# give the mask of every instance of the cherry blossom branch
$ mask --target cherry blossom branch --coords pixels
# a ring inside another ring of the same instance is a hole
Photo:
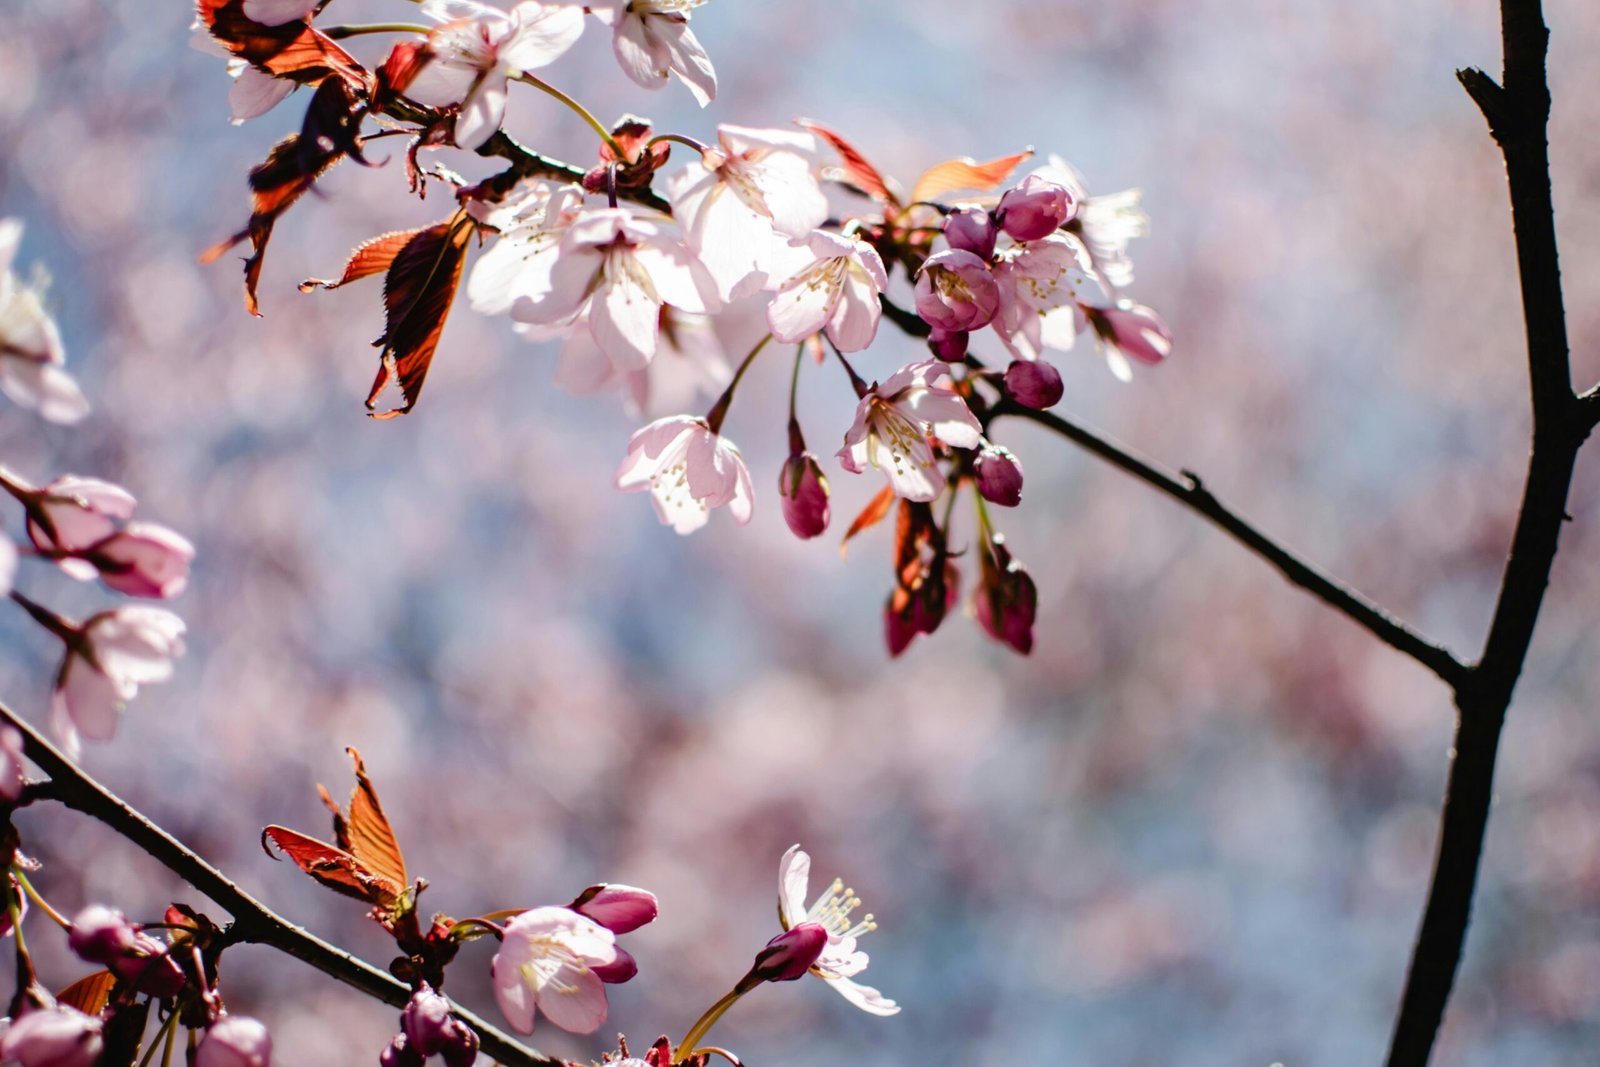
[[[31,799],[51,799],[103,823],[172,871],[229,913],[233,920],[225,932],[231,942],[265,945],[277,949],[370,996],[396,1008],[403,1008],[413,995],[411,989],[384,972],[316,936],[272,911],[171,835],[77,767],[23,718],[0,704],[0,719],[22,732],[25,755],[47,773],[49,785],[29,791]],[[508,1067],[559,1067],[560,1061],[531,1050],[468,1010],[454,1004],[453,1012],[479,1035],[483,1054]]]
[[[1468,669],[1449,650],[1424,637],[1375,603],[1309,564],[1261,532],[1217,499],[1193,471],[1183,470],[1174,475],[1082,425],[1052,413],[1025,407],[1006,401],[992,410],[990,419],[1008,415],[1023,418],[1052,430],[1093,454],[1192,509],[1277,569],[1285,578],[1361,625],[1377,638],[1425,666],[1454,689],[1467,677]]]
[[[1539,0],[1501,0],[1504,72],[1500,85],[1479,69],[1462,70],[1457,76],[1480,109],[1505,157],[1525,326],[1533,422],[1532,444],[1525,488],[1498,599],[1481,659],[1457,691],[1458,724],[1434,871],[1389,1052],[1389,1067],[1414,1067],[1427,1062],[1451,992],[1466,934],[1492,796],[1494,769],[1502,726],[1528,651],[1556,553],[1578,451],[1600,418],[1593,390],[1577,398],[1572,389],[1550,179],[1547,134],[1551,102],[1546,69],[1548,36]]]

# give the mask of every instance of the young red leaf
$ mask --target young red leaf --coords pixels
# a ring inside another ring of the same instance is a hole
[[[891,190],[881,173],[851,144],[835,132],[811,120],[797,119],[796,124],[827,140],[839,152],[844,164],[844,170],[850,181],[870,197],[898,208],[901,202]]]
[[[357,783],[349,802],[348,821],[348,847],[360,863],[376,876],[404,887],[408,882],[404,860],[396,838],[357,750],[352,747],[346,750],[353,760]]]
[[[107,1005],[111,992],[117,981],[117,976],[109,970],[101,970],[78,980],[56,994],[55,998],[58,1004],[74,1008],[88,1015],[98,1015]]]
[[[850,525],[841,543],[841,557],[846,555],[849,541],[859,533],[879,523],[887,516],[895,498],[892,488],[886,485],[868,504]]]
[[[299,288],[302,292],[310,292],[317,288],[334,289],[350,283],[388,270],[396,256],[420,230],[407,230],[387,233],[370,239],[353,250],[339,278],[331,280],[323,279],[308,279],[300,283]]]
[[[1031,148],[1020,153],[980,163],[970,157],[948,160],[934,166],[919,177],[911,193],[911,202],[932,201],[947,193],[964,190],[989,191],[1005,181],[1016,167],[1034,154]]]
[[[232,54],[268,73],[288,78],[302,84],[312,84],[334,73],[357,89],[365,87],[370,79],[367,72],[353,57],[330,38],[313,28],[308,21],[294,21],[276,26],[268,26],[249,19],[244,13],[244,0],[198,0],[197,11],[200,19],[214,37]]]
[[[272,825],[263,829],[262,846],[272,856],[268,842],[274,845],[303,871],[330,889],[377,906],[391,907],[399,898],[405,887],[381,880],[368,871],[350,852],[286,827]]]
[[[394,257],[385,279],[386,330],[374,344],[382,348],[380,368],[365,404],[375,418],[390,418],[410,412],[417,401],[461,279],[467,245],[475,226],[463,212],[452,218],[416,232]],[[403,400],[402,406],[383,412],[376,411],[378,398],[392,382],[398,384]]]

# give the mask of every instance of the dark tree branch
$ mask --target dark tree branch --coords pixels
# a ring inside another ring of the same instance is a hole
[[[1466,935],[1492,795],[1494,769],[1501,728],[1529,648],[1557,549],[1577,453],[1596,421],[1596,400],[1573,397],[1550,182],[1547,131],[1551,103],[1546,70],[1548,35],[1539,0],[1502,0],[1503,88],[1475,69],[1457,74],[1484,114],[1506,162],[1524,317],[1532,408],[1533,438],[1524,493],[1498,599],[1481,659],[1457,691],[1458,725],[1434,871],[1390,1049],[1388,1067],[1420,1067],[1427,1062],[1450,995]]]
[[[1385,643],[1416,660],[1454,688],[1467,676],[1467,668],[1444,648],[1427,639],[1377,605],[1317,569],[1265,535],[1219,501],[1195,473],[1185,470],[1174,476],[1089,429],[1055,414],[1004,402],[992,411],[994,416],[1012,415],[1032,421],[1055,431],[1100,458],[1192,509],[1276,568],[1286,578],[1362,626]]]
[[[27,722],[0,704],[0,718],[22,732],[25,754],[50,776],[49,786],[34,791],[102,822],[154,858],[232,915],[233,923],[227,930],[236,941],[271,946],[378,1000],[401,1009],[413,992],[388,974],[321,939],[273,912],[172,836],[78,768]],[[528,1049],[483,1019],[457,1005],[454,1012],[479,1035],[483,1055],[509,1067],[560,1067],[562,1062]]]

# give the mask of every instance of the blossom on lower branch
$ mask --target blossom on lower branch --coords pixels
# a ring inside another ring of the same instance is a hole
[[[826,931],[826,938],[807,970],[821,978],[854,1005],[872,1014],[886,1016],[898,1013],[899,1006],[875,989],[853,981],[868,965],[868,956],[856,948],[858,938],[876,929],[874,917],[869,914],[856,923],[849,918],[862,901],[838,878],[808,907],[806,903],[810,870],[810,857],[797,843],[785,853],[780,863],[779,880],[779,918],[787,934],[814,923]],[[802,949],[815,945],[816,937],[803,929],[797,948]],[[784,934],[773,940],[782,942]]]
[[[143,606],[129,606],[100,613],[59,635],[69,646],[58,676],[50,713],[51,727],[70,755],[76,756],[82,737],[103,741],[113,737],[122,707],[136,695],[141,685],[168,680],[173,671],[173,660],[182,654],[185,625],[177,615],[163,609]]]
[[[544,906],[523,912],[506,923],[501,946],[491,965],[497,1003],[513,1028],[524,1035],[533,1033],[536,1007],[558,1026],[574,1033],[593,1033],[605,1020],[608,1008],[604,984],[596,969],[616,962],[615,934],[596,922],[566,907]]]
[[[982,427],[960,394],[952,388],[948,364],[935,359],[907,365],[860,399],[853,426],[848,431],[837,456],[846,470],[861,474],[869,463],[884,473],[895,493],[908,500],[924,502],[939,498],[946,481],[938,466],[930,437],[957,448],[975,448],[981,443]]]
[[[736,445],[710,428],[705,419],[686,416],[672,416],[655,421],[632,435],[627,454],[615,476],[615,485],[624,492],[650,491],[659,519],[680,534],[688,534],[704,525],[711,509],[726,505],[738,524],[747,524],[752,514],[751,477]]]

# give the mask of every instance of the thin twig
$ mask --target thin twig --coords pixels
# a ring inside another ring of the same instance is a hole
[[[1548,38],[1539,0],[1501,0],[1504,71],[1501,85],[1476,69],[1457,74],[1482,112],[1505,157],[1525,326],[1534,435],[1525,488],[1497,603],[1480,661],[1457,691],[1458,725],[1433,874],[1389,1051],[1388,1067],[1421,1067],[1427,1063],[1449,1000],[1467,932],[1493,789],[1493,773],[1504,719],[1527,656],[1557,550],[1577,454],[1596,421],[1594,401],[1573,396],[1549,171],[1547,129],[1551,102],[1545,64]]]
[[[1447,649],[1422,636],[1382,608],[1295,555],[1221,503],[1192,471],[1171,474],[1092,430],[1053,413],[1027,408],[1007,401],[993,409],[993,417],[1008,415],[1023,418],[1051,429],[1123,471],[1139,479],[1194,510],[1276,568],[1287,579],[1359,624],[1385,643],[1418,661],[1455,689],[1467,674],[1467,668]]]
[[[236,941],[271,946],[382,1002],[400,1009],[409,1001],[413,991],[393,977],[286,920],[247,893],[210,864],[76,766],[22,718],[0,704],[0,717],[22,733],[25,754],[51,777],[52,797],[67,807],[95,818],[134,844],[231,914],[233,923],[228,932]],[[562,1062],[527,1048],[475,1014],[457,1005],[454,1012],[479,1035],[482,1053],[510,1067],[559,1067]]]

